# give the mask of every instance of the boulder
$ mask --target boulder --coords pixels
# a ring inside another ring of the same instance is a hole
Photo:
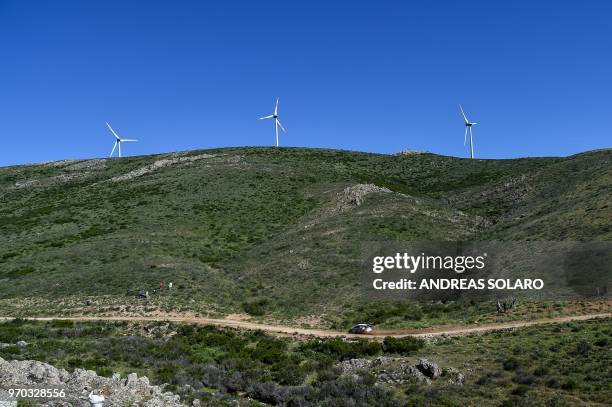
[[[435,380],[441,376],[441,371],[437,364],[433,363],[426,359],[419,359],[419,360],[415,367],[422,373],[427,377]]]
[[[404,369],[404,374],[409,377],[411,377],[415,379],[420,382],[427,384],[431,384],[431,380],[423,373],[420,370],[413,366],[409,366]]]
[[[452,385],[462,386],[465,382],[465,377],[463,373],[454,368],[450,368],[446,370],[446,375],[448,378],[448,383]]]
[[[6,361],[0,357],[0,389],[5,389],[13,386],[32,387],[43,385],[65,390],[66,398],[47,401],[38,404],[42,406],[88,406],[87,398],[90,391],[95,389],[102,390],[106,396],[105,407],[132,405],[144,405],[152,407],[174,407],[185,406],[181,402],[179,396],[169,392],[163,392],[159,386],[152,386],[147,377],[139,377],[134,373],[128,375],[126,379],[122,380],[120,375],[114,374],[112,378],[98,376],[95,372],[76,368],[72,373],[62,369],[58,369],[51,365],[36,361]],[[0,390],[0,399],[8,399],[8,393],[4,390]]]

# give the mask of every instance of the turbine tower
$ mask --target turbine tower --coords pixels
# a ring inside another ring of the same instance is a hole
[[[464,147],[467,142],[467,136],[468,130],[469,128],[470,140],[470,159],[474,159],[473,137],[472,132],[472,126],[478,123],[474,122],[470,122],[466,116],[466,115],[461,105],[459,105],[460,107],[461,112],[465,122],[464,144]]]
[[[115,150],[118,146],[118,157],[120,158],[122,157],[121,152],[121,143],[124,142],[136,142],[139,140],[131,139],[121,139],[113,129],[107,121],[106,124],[109,129],[112,133],[116,139],[112,150],[109,156],[110,157],[112,157]]]
[[[286,131],[279,120],[278,109],[279,99],[277,96],[277,98],[273,114],[264,117],[260,117],[259,120],[270,119],[274,119],[275,123],[276,146],[277,148],[279,145],[278,129],[279,127],[283,130],[286,134]]]

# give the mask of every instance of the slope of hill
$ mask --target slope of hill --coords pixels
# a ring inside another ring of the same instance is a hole
[[[359,304],[358,279],[360,243],[367,241],[422,240],[612,240],[612,150],[591,152],[564,158],[531,158],[511,160],[467,160],[430,154],[386,155],[329,150],[292,148],[231,148],[126,158],[55,162],[0,168],[0,297],[5,299],[0,306],[7,307],[17,299],[44,299],[60,308],[66,306],[60,299],[93,297],[117,306],[132,302],[135,291],[156,287],[161,279],[174,282],[176,289],[150,301],[167,309],[261,314],[293,317],[335,312],[339,314]]]

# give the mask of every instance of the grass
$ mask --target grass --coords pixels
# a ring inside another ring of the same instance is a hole
[[[532,158],[512,160],[467,160],[430,154],[399,156],[316,149],[284,148],[231,148],[183,153],[189,157],[205,153],[215,156],[168,166],[137,178],[113,183],[110,179],[175,156],[167,154],[116,159],[64,162],[0,168],[0,297],[6,300],[0,306],[7,311],[20,304],[42,304],[22,309],[32,314],[48,312],[48,305],[63,299],[80,305],[89,297],[116,307],[132,303],[134,294],[143,288],[152,292],[161,279],[175,283],[174,293],[151,300],[159,308],[207,313],[247,313],[255,317],[292,321],[312,315],[322,316],[322,324],[346,324],[359,317],[359,259],[364,241],[451,240],[611,240],[612,192],[611,150],[587,153],[565,158]],[[361,206],[344,212],[334,211],[338,192],[356,183],[373,183],[391,189],[394,193],[369,195]],[[408,321],[426,321],[434,315],[423,307],[399,304]],[[488,312],[489,305],[460,305],[471,313]],[[394,316],[385,311],[371,318],[392,324]],[[445,315],[461,314],[452,310]]]
[[[428,342],[411,338],[403,339],[386,338],[383,342],[345,341],[341,339],[302,340],[272,337],[259,332],[240,332],[204,326],[177,325],[164,323],[155,324],[72,322],[61,321],[37,322],[22,320],[0,323],[0,342],[12,343],[25,339],[29,346],[0,348],[0,357],[7,359],[35,359],[71,370],[77,367],[91,369],[108,376],[115,372],[145,374],[156,384],[168,383],[166,389],[179,393],[186,400],[198,398],[217,406],[247,396],[266,403],[283,402],[305,403],[304,394],[311,403],[333,405],[359,405],[365,401],[372,406],[427,405],[492,405],[606,405],[612,392],[612,319],[548,325],[462,337],[443,338]],[[372,387],[382,369],[389,370],[387,365],[348,374],[342,374],[336,367],[340,361],[356,358],[372,358],[381,355],[392,356],[394,363],[415,363],[418,358],[425,357],[438,364],[443,376],[429,385],[409,380]],[[448,385],[447,377],[454,368],[465,374],[465,385]],[[360,393],[357,388],[372,388],[372,393]]]

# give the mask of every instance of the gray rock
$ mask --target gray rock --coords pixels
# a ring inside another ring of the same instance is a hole
[[[345,188],[342,192],[338,194],[337,210],[343,211],[361,205],[368,194],[375,193],[387,193],[391,192],[388,188],[380,187],[373,184],[359,184]]]
[[[394,361],[395,359],[390,357],[384,356],[380,356],[371,360],[371,365],[375,367],[379,366],[383,366],[388,364]]]
[[[448,383],[452,385],[462,386],[465,382],[465,377],[463,373],[454,368],[449,368],[448,370],[447,368]]]
[[[419,360],[415,367],[427,377],[434,380],[440,377],[441,371],[439,367],[435,363],[431,362],[426,359],[419,359]]]
[[[125,385],[128,386],[133,386],[137,383],[138,379],[138,377],[136,373],[129,373],[126,379]]]
[[[404,371],[405,375],[413,378],[420,382],[428,384],[431,384],[431,380],[417,368],[413,366],[408,366]]]
[[[352,359],[343,361],[338,364],[338,366],[344,373],[348,372],[352,372],[356,370],[368,369],[372,364],[372,360],[359,358],[355,358],[357,359]]]
[[[19,347],[24,347],[28,346],[28,343],[24,341],[19,341],[15,344]]]
[[[179,396],[169,392],[163,392],[159,386],[151,386],[147,377],[139,377],[133,373],[128,376],[124,382],[117,373],[111,378],[99,376],[94,372],[81,369],[76,369],[72,372],[56,368],[48,364],[36,361],[6,361],[0,357],[0,389],[15,386],[36,386],[42,385],[65,389],[66,397],[61,402],[57,400],[39,404],[43,406],[88,406],[87,398],[91,390],[96,389],[102,390],[106,396],[105,407],[132,405],[156,407],[173,407],[186,406],[180,402]],[[0,390],[0,399],[7,398],[8,394],[5,390]]]
[[[398,155],[403,155],[407,156],[425,154],[430,153],[427,151],[416,150],[410,149],[404,149],[406,150],[402,150],[399,152],[395,154]]]

